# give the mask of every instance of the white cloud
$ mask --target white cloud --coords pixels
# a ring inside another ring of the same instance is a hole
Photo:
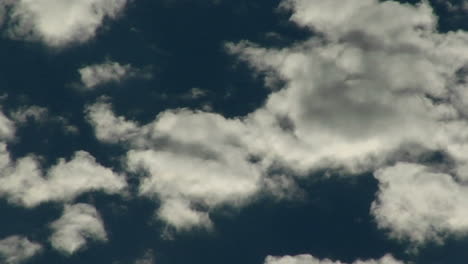
[[[97,138],[106,142],[123,144],[129,148],[125,159],[129,171],[143,170],[150,175],[141,182],[140,194],[159,197],[164,202],[159,216],[177,227],[205,223],[209,208],[224,204],[242,205],[265,187],[270,169],[283,167],[299,175],[309,175],[311,171],[323,168],[342,170],[347,173],[372,171],[400,159],[398,155],[403,150],[410,151],[412,161],[426,151],[443,151],[455,160],[455,167],[449,169],[459,181],[468,181],[468,123],[466,119],[468,106],[467,68],[468,62],[468,33],[463,31],[441,33],[436,31],[437,19],[426,2],[417,5],[403,4],[394,1],[360,0],[284,0],[281,7],[292,10],[292,20],[300,26],[312,29],[317,33],[308,40],[280,49],[263,47],[247,42],[227,45],[228,51],[249,63],[254,71],[266,73],[266,84],[277,84],[280,78],[284,86],[273,90],[263,106],[246,116],[228,119],[218,114],[190,111],[182,109],[165,111],[148,124],[142,125],[114,115],[109,104],[101,101],[87,108],[88,119],[95,128]],[[187,220],[178,222],[174,219],[178,213]],[[168,207],[170,200],[174,208]]]
[[[21,263],[32,257],[37,254],[42,250],[42,246],[38,243],[32,242],[27,238],[19,236],[10,236],[0,241],[0,259],[3,263],[10,264],[14,264]]]
[[[447,234],[464,235],[468,234],[468,186],[458,183],[452,176],[442,173],[433,172],[430,168],[418,164],[400,163],[394,166],[378,170],[375,175],[379,182],[380,189],[377,195],[377,199],[372,206],[372,213],[375,217],[380,228],[388,229],[392,237],[410,240],[419,244],[430,240],[441,241]]]
[[[249,162],[250,154],[237,135],[247,133],[243,124],[238,120],[226,120],[218,115],[209,113],[193,112],[186,110],[168,111],[161,114],[151,123],[141,126],[122,117],[116,117],[112,112],[108,103],[99,102],[87,108],[88,117],[95,128],[97,137],[101,140],[107,142],[121,142],[132,146],[126,156],[127,169],[132,172],[143,170],[148,173],[148,177],[144,178],[140,187],[140,195],[161,199],[162,205],[158,213],[159,217],[178,229],[190,228],[196,226],[210,227],[211,225],[207,212],[196,209],[197,205],[208,209],[224,204],[242,204],[250,197],[256,193],[261,186],[259,167]]]
[[[70,201],[82,193],[95,190],[103,191],[109,193],[117,193],[122,191],[126,186],[125,179],[111,170],[100,165],[95,160],[90,154],[84,151],[80,151],[76,152],[72,159],[68,161],[60,159],[57,164],[52,167],[47,171],[46,175],[42,175],[41,169],[38,160],[33,156],[24,157],[13,163],[10,159],[9,154],[4,148],[0,156],[0,162],[2,174],[0,176],[0,196],[6,197],[10,202],[19,204],[28,207],[33,207],[43,202],[52,201]]]
[[[328,259],[319,259],[311,255],[303,254],[304,255],[278,257],[272,256],[268,256],[265,260],[264,264],[347,264],[340,261],[335,261]],[[353,262],[352,264],[403,264],[403,262],[396,260],[392,255],[386,255],[380,259],[376,260],[372,259],[368,260],[358,260]]]
[[[8,5],[10,6],[9,18],[10,22],[6,25],[7,34],[11,37],[16,39],[37,40],[43,41],[46,44],[55,47],[60,47],[71,44],[85,42],[93,38],[101,25],[106,18],[115,19],[126,4],[127,0],[70,0],[66,1],[58,0],[19,0],[15,1],[7,1],[0,4],[3,8]]]
[[[4,140],[8,140],[13,138],[15,133],[15,127],[13,122],[0,111],[0,141]]]
[[[96,241],[107,241],[107,235],[100,216],[96,209],[92,206],[87,204],[77,204],[73,205],[67,205],[63,214],[58,220],[53,222],[50,226],[53,230],[53,234],[50,238],[51,243],[54,248],[68,254],[72,254],[84,247],[89,239]]]
[[[103,84],[112,83],[110,82],[118,83],[124,80],[131,78],[136,78],[140,77],[145,78],[149,78],[150,74],[142,70],[137,69],[133,67],[129,64],[122,65],[117,62],[107,61],[101,64],[96,64],[83,67],[78,70],[79,74],[80,74],[82,86],[84,90],[93,90],[98,86]]]

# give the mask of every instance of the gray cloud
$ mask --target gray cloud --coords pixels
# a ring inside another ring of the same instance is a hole
[[[125,80],[132,78],[150,78],[151,74],[147,71],[135,68],[129,64],[121,65],[120,63],[111,61],[106,61],[106,62],[99,64],[90,65],[83,67],[78,70],[81,80],[81,86],[82,90],[92,90],[103,84],[112,83],[119,83]]]
[[[16,264],[21,263],[29,259],[40,252],[42,250],[42,246],[39,243],[31,242],[28,238],[20,236],[11,236],[4,239],[0,240],[0,260],[2,260],[2,263],[11,264]]]
[[[54,248],[67,254],[72,254],[86,245],[87,240],[91,239],[95,241],[107,241],[107,235],[100,216],[96,209],[92,206],[87,204],[75,204],[73,205],[67,205],[62,216],[57,220],[50,224],[50,226],[53,231],[50,241]]]

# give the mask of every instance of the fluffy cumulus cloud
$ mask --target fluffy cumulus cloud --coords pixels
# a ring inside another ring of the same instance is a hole
[[[70,201],[82,193],[89,191],[98,190],[110,193],[116,193],[121,191],[125,188],[126,184],[124,177],[118,175],[111,170],[100,165],[95,160],[89,153],[83,151],[79,151],[74,154],[73,158],[69,160],[61,159],[43,175],[38,159],[33,156],[29,156],[21,158],[15,161],[11,160],[5,146],[0,151],[0,196],[7,198],[9,202],[28,207],[34,207],[41,203],[49,201]]]
[[[264,264],[347,264],[340,261],[335,261],[328,259],[318,259],[311,255],[305,254],[304,255],[290,256],[277,257],[273,256],[268,256],[265,260]],[[386,255],[380,259],[376,260],[373,259],[369,260],[358,260],[353,262],[352,264],[403,264],[403,262],[396,260],[392,255]]]
[[[20,236],[11,236],[4,239],[0,240],[0,259],[2,263],[11,264],[16,264],[21,263],[32,257],[37,254],[42,250],[42,247],[39,243],[31,242],[28,238]]]
[[[198,210],[202,208],[211,208],[224,204],[241,204],[259,189],[261,173],[259,167],[250,162],[251,154],[238,135],[242,135],[248,133],[240,120],[226,120],[219,115],[185,110],[168,111],[161,114],[152,122],[146,125],[141,125],[127,120],[123,117],[116,117],[112,111],[109,103],[99,102],[90,106],[87,111],[88,117],[95,127],[97,136],[100,140],[111,143],[120,142],[131,146],[126,156],[127,169],[132,172],[145,171],[149,176],[144,178],[140,187],[140,195],[161,199],[162,203],[158,216],[178,229],[189,228],[195,226],[202,226],[209,227],[211,223],[206,210]]]
[[[98,102],[87,109],[88,118],[95,129],[97,138],[105,142],[125,145],[128,149],[125,162],[129,171],[147,173],[140,187],[140,194],[157,197],[163,201],[158,216],[179,228],[209,223],[208,209],[226,203],[240,205],[260,191],[271,181],[271,172],[282,167],[299,175],[308,175],[312,171],[323,168],[340,170],[346,173],[357,173],[379,169],[402,159],[417,162],[420,156],[429,151],[441,151],[454,162],[441,167],[455,179],[451,186],[443,185],[439,188],[460,188],[468,179],[468,86],[468,33],[463,31],[441,33],[437,31],[437,19],[427,1],[414,5],[390,1],[364,0],[283,0],[281,7],[292,11],[291,20],[299,26],[310,29],[314,34],[310,39],[282,48],[265,48],[246,41],[227,44],[227,50],[249,64],[254,71],[263,73],[266,85],[273,89],[263,106],[244,117],[228,119],[218,114],[180,109],[163,111],[150,123],[142,125],[114,114],[108,102]],[[439,219],[460,219],[453,215],[458,209],[437,211],[444,216],[436,220],[425,217],[425,210],[409,212],[422,221],[420,232],[430,232],[422,237],[433,239],[433,230],[453,231],[468,230],[462,223],[447,224]],[[422,187],[434,184],[433,174],[420,178]],[[382,188],[380,208],[385,211],[384,197],[386,192]],[[443,203],[448,198],[441,194],[432,197]],[[412,217],[408,217],[400,224],[412,226]],[[377,217],[380,226],[385,226],[385,217]],[[464,202],[458,191],[454,197]],[[398,233],[396,226],[386,226]],[[389,197],[398,192],[387,192]],[[414,180],[406,178],[410,185]]]
[[[97,31],[105,19],[115,19],[126,5],[127,0],[71,0],[67,1],[57,0],[22,0],[12,1],[8,0],[0,2],[0,15],[8,20],[5,31],[8,36],[16,39],[39,40],[50,46],[58,47],[76,43],[81,43],[89,40],[95,36]],[[10,11],[6,13],[7,6]]]
[[[54,248],[67,254],[72,254],[84,247],[89,239],[96,241],[107,241],[107,235],[100,216],[96,209],[92,206],[87,204],[77,204],[66,206],[63,215],[57,220],[49,225],[53,231],[50,241]]]
[[[446,234],[466,235],[468,231],[468,190],[468,186],[459,184],[453,177],[444,173],[433,172],[430,168],[418,164],[400,163],[394,166],[381,169],[376,172],[376,177],[380,183],[380,189],[377,196],[377,201],[373,202],[372,210],[381,228],[389,229],[392,236],[401,239],[408,239],[417,243],[421,243],[430,240],[440,241]]]
[[[151,77],[149,73],[143,70],[137,69],[128,64],[123,65],[117,62],[109,61],[99,64],[95,64],[86,66],[78,70],[81,80],[81,85],[84,90],[92,90],[99,86],[99,85],[111,83],[118,83],[127,79],[134,78],[149,78]]]
[[[340,167],[352,172],[377,169],[396,160],[405,159],[418,162],[418,156],[426,151],[442,151],[454,162],[443,166],[445,174],[415,173],[411,166],[397,166],[401,171],[390,170],[388,174],[380,171],[375,174],[382,185],[378,200],[374,205],[374,213],[380,227],[390,229],[390,233],[397,237],[404,236],[418,242],[436,239],[443,233],[466,233],[468,229],[463,220],[464,197],[463,190],[468,178],[467,161],[467,96],[468,34],[463,31],[441,33],[436,31],[437,19],[427,1],[416,5],[403,4],[393,1],[359,0],[331,1],[287,0],[282,2],[282,7],[293,11],[292,21],[313,31],[315,36],[309,40],[281,49],[263,48],[248,42],[228,45],[229,51],[239,55],[255,69],[266,74],[266,83],[274,88],[279,79],[287,84],[271,93],[264,107],[250,116],[269,135],[277,135],[268,143],[276,150],[269,153],[293,169],[304,171],[318,167]],[[271,123],[264,120],[287,120],[287,132],[271,134]],[[440,189],[440,193],[431,196],[432,188]],[[398,155],[403,151],[409,152],[411,157]],[[449,201],[457,201],[442,210]],[[393,178],[388,175],[392,172],[399,174]],[[430,197],[430,202],[419,202]]]

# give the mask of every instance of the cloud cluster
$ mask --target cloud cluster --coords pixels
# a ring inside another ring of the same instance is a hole
[[[28,238],[19,236],[11,236],[4,239],[0,240],[0,259],[3,263],[10,264],[14,264],[21,263],[37,254],[42,250],[42,247],[39,243],[31,242]]]
[[[100,216],[96,209],[92,206],[87,204],[76,204],[72,205],[67,205],[63,214],[59,219],[53,222],[50,226],[53,231],[50,241],[53,247],[58,250],[68,254],[72,254],[85,246],[88,239],[91,239],[95,241],[107,241],[107,235]]]
[[[100,64],[89,65],[79,69],[78,71],[80,75],[82,87],[85,90],[92,90],[101,85],[109,83],[119,83],[122,81],[132,78],[149,78],[150,74],[142,70],[134,68],[129,64],[121,65],[120,63],[111,61],[107,61]]]
[[[141,125],[117,116],[112,112],[110,103],[104,102],[99,102],[88,107],[87,112],[88,118],[95,127],[97,138],[105,142],[114,143],[118,142],[129,145],[131,149],[127,153],[125,161],[128,171],[133,172],[145,171],[149,176],[142,180],[139,191],[141,195],[159,199],[163,202],[157,216],[179,229],[190,228],[194,226],[202,226],[209,227],[211,223],[205,210],[195,208],[211,208],[228,203],[233,205],[242,203],[260,188],[260,169],[249,161],[252,157],[244,143],[237,135],[248,134],[243,123],[238,120],[226,120],[219,115],[185,110],[168,111],[160,114],[153,122],[146,125]]]
[[[402,4],[394,1],[356,0],[336,1],[284,0],[281,7],[293,10],[292,21],[315,32],[310,40],[281,49],[263,48],[248,42],[228,45],[229,50],[239,55],[255,69],[266,74],[266,84],[273,84],[280,80],[286,83],[285,87],[270,94],[265,106],[250,116],[260,121],[266,117],[287,120],[292,142],[297,142],[298,148],[286,143],[273,154],[293,169],[302,169],[341,167],[350,172],[375,170],[402,159],[418,162],[418,155],[431,151],[440,151],[454,162],[443,166],[444,173],[434,173],[417,165],[402,165],[377,171],[376,176],[382,186],[373,209],[379,227],[389,229],[393,237],[406,238],[418,243],[440,238],[444,234],[464,234],[468,231],[463,214],[466,199],[464,191],[468,176],[467,97],[468,33],[463,31],[441,33],[436,31],[437,19],[427,1],[416,5]],[[280,145],[289,134],[283,133],[270,142],[270,146]],[[410,157],[401,156],[402,151],[410,152]]]
[[[122,191],[126,186],[126,182],[123,176],[118,175],[111,170],[100,165],[95,160],[90,154],[84,151],[79,151],[75,153],[72,159],[68,161],[61,159],[43,175],[38,159],[33,156],[29,156],[21,158],[12,162],[4,144],[0,152],[0,171],[2,172],[0,176],[0,196],[7,198],[12,203],[19,204],[26,207],[34,207],[41,203],[49,201],[71,201],[76,197],[85,192],[97,190],[103,191],[109,193],[116,193]]]
[[[157,197],[163,202],[158,217],[179,228],[209,224],[207,209],[223,204],[239,205],[264,189],[266,180],[271,182],[271,172],[283,167],[297,175],[307,175],[317,169],[337,169],[349,174],[376,170],[403,159],[415,161],[426,152],[441,151],[455,162],[445,165],[446,172],[458,180],[452,183],[457,186],[468,179],[468,110],[468,34],[462,31],[443,33],[437,32],[437,18],[426,1],[416,5],[402,4],[394,1],[360,0],[283,0],[281,7],[292,11],[291,20],[299,26],[308,28],[315,34],[309,39],[284,48],[265,48],[246,41],[227,44],[227,50],[249,64],[254,71],[264,73],[266,83],[272,90],[264,105],[247,116],[229,119],[217,114],[178,109],[162,112],[150,123],[143,125],[114,114],[109,103],[101,101],[87,108],[88,119],[95,129],[97,138],[104,142],[124,145],[128,150],[125,160],[128,172],[144,171],[147,175],[140,185],[140,194]],[[428,222],[421,226],[441,224],[419,215],[420,211],[406,210],[415,219]],[[382,213],[377,219],[380,224],[392,220]],[[427,177],[421,177],[422,184],[431,182],[432,174],[428,173]],[[424,196],[431,188],[421,188],[420,195]],[[400,224],[411,226],[410,216]],[[445,195],[434,196],[444,201]],[[446,232],[456,230],[442,227]],[[461,224],[458,229],[468,230]]]
[[[304,255],[290,256],[276,257],[272,256],[268,256],[265,260],[264,264],[347,264],[340,261],[335,261],[328,259],[319,259],[311,255],[305,254]],[[376,260],[372,259],[370,260],[358,260],[353,262],[352,264],[403,264],[403,262],[396,260],[392,255],[386,255],[380,259]]]
[[[5,31],[8,36],[15,39],[36,40],[41,41],[50,46],[55,47],[62,47],[70,44],[86,42],[94,37],[99,28],[106,19],[115,19],[126,5],[127,0],[71,0],[67,1],[55,0],[22,0],[12,1],[8,0],[0,2],[0,16],[6,17],[8,21]],[[6,9],[11,10],[6,13]]]

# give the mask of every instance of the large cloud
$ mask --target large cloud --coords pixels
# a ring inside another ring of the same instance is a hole
[[[263,264],[347,264],[340,261],[335,261],[328,259],[319,259],[311,255],[305,254],[304,255],[290,256],[276,257],[272,256],[268,256]],[[387,255],[377,260],[372,259],[370,260],[358,260],[353,262],[352,264],[403,264],[403,262],[397,260],[390,255]]]
[[[459,71],[468,61],[466,54],[468,35],[463,32],[440,34],[434,31],[436,18],[425,3],[418,6],[402,5],[395,2],[359,1],[284,1],[283,6],[294,9],[293,20],[300,25],[312,28],[320,35],[291,47],[280,49],[261,48],[249,43],[229,45],[231,51],[241,56],[256,69],[267,73],[267,80],[280,79],[286,82],[286,87],[270,95],[264,108],[252,115],[263,126],[264,120],[287,119],[292,133],[280,133],[268,144],[277,148],[273,154],[295,168],[309,169],[318,166],[344,166],[351,170],[370,167],[402,144],[409,142],[417,143],[431,149],[448,147],[448,134],[452,132],[452,121],[458,119],[464,105],[454,95],[454,81]],[[375,23],[367,23],[374,17],[380,17]],[[300,146],[292,148],[289,141]]]
[[[112,113],[110,104],[103,102],[98,102],[88,108],[87,112],[90,120],[95,127],[97,136],[100,140],[113,143],[122,142],[131,146],[126,156],[127,170],[135,172],[143,170],[147,172],[149,176],[143,179],[139,194],[160,199],[163,203],[158,213],[159,217],[179,229],[187,228],[198,225],[209,227],[211,223],[205,209],[201,211],[194,209],[198,206],[210,208],[226,203],[235,204],[241,204],[258,190],[260,186],[260,168],[249,161],[252,157],[243,141],[238,136],[248,134],[243,123],[238,120],[226,120],[219,115],[185,110],[169,111],[161,114],[152,123],[142,126],[127,120],[123,117],[117,117]]]
[[[76,43],[81,43],[89,40],[95,36],[98,29],[106,18],[114,19],[126,5],[127,0],[70,0],[66,1],[58,0],[19,0],[15,1],[3,1],[0,4],[0,14],[5,13],[4,9],[7,5],[11,10],[8,15],[9,20],[6,31],[9,36],[16,39],[39,40],[50,46],[58,47]]]
[[[419,157],[427,151],[442,151],[455,162],[441,166],[460,181],[468,181],[468,124],[466,119],[468,106],[468,34],[462,31],[443,33],[437,31],[437,18],[426,1],[418,5],[402,4],[394,1],[360,0],[284,0],[281,6],[292,11],[292,21],[315,32],[310,39],[281,49],[261,47],[248,41],[227,44],[227,50],[248,63],[255,71],[264,73],[266,84],[273,89],[263,106],[244,117],[228,119],[218,114],[190,111],[182,109],[165,111],[149,124],[142,125],[114,114],[109,103],[99,102],[87,108],[88,118],[95,128],[97,139],[110,143],[119,143],[129,148],[126,158],[127,170],[132,171],[144,170],[149,176],[142,181],[140,194],[156,196],[164,201],[158,216],[178,227],[207,223],[207,214],[194,208],[212,207],[224,203],[241,204],[263,189],[270,172],[282,167],[299,175],[308,175],[316,169],[339,169],[346,173],[355,173],[374,170],[403,159],[417,162]],[[434,196],[443,200],[444,196]]]
[[[42,250],[42,247],[39,243],[31,242],[28,238],[19,236],[11,236],[4,239],[0,240],[0,259],[2,263],[11,264],[16,264],[21,263],[32,257],[37,254]]]
[[[92,206],[87,204],[74,204],[76,205],[66,206],[63,214],[58,220],[53,222],[50,226],[53,231],[53,233],[50,239],[52,246],[56,249],[68,254],[72,254],[85,246],[88,239],[91,239],[95,241],[107,241],[107,235],[100,216],[96,209]]]

